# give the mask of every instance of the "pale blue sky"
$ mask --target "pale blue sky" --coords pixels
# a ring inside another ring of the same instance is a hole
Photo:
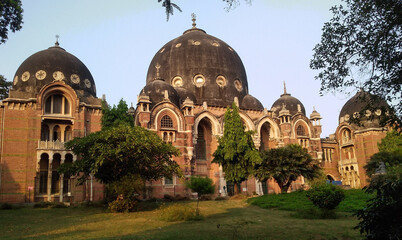
[[[174,0],[184,12],[176,11],[167,23],[164,10],[156,0],[72,0],[66,1],[44,0],[22,0],[24,11],[24,24],[21,31],[9,34],[9,40],[0,46],[0,71],[8,80],[12,80],[19,65],[32,54],[54,45],[56,34],[60,35],[60,46],[80,59],[90,70],[96,83],[98,98],[105,94],[109,103],[116,104],[122,98],[135,106],[138,94],[145,85],[146,75],[150,62],[155,54],[165,43],[179,36],[191,26],[191,13],[197,13],[197,27],[229,44],[239,55],[243,61],[248,77],[249,93],[259,99],[266,109],[270,109],[273,103],[283,92],[283,81],[286,81],[287,91],[304,103],[308,117],[315,107],[322,117],[323,132],[322,138],[334,132],[338,124],[338,115],[344,103],[353,95],[327,94],[321,98],[319,94],[320,82],[314,79],[316,72],[309,69],[309,62],[313,53],[312,48],[320,41],[322,25],[331,18],[330,7],[341,2],[337,0],[253,0],[251,6],[241,0],[238,7],[228,12],[224,9],[226,5],[222,0]]]

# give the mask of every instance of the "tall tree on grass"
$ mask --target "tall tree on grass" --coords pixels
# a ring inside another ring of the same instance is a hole
[[[302,176],[308,180],[312,180],[317,177],[319,177],[321,173],[321,169],[318,163],[308,154],[307,150],[296,144],[291,144],[284,147],[274,149],[270,149],[262,152],[262,162],[255,167],[255,177],[261,182],[267,181],[268,179],[273,178],[278,184],[282,193],[286,193],[292,183]]]
[[[0,75],[0,100],[2,100],[8,97],[9,91],[12,85],[12,82],[7,80],[3,75]]]
[[[76,161],[71,165],[61,166],[59,171],[66,174],[71,174],[80,175],[80,181],[85,181],[90,174],[93,174],[97,179],[106,184],[121,180],[124,177],[128,175],[138,175],[145,181],[158,180],[164,177],[171,177],[175,174],[180,176],[181,172],[178,164],[171,158],[180,154],[178,149],[162,141],[160,137],[154,133],[146,129],[136,126],[132,127],[122,124],[98,132],[92,133],[85,137],[81,138],[76,138],[66,143],[66,149],[72,150],[80,159]]]
[[[402,115],[402,69],[402,1],[398,0],[342,0],[345,4],[332,7],[333,18],[324,25],[321,40],[314,48],[314,55],[309,67],[320,71],[316,77],[321,83],[321,93],[337,91],[347,93],[354,89],[362,88],[370,93],[381,97],[393,105],[398,116]],[[399,118],[394,118],[397,122]]]
[[[126,102],[122,99],[121,99],[118,104],[117,106],[110,107],[106,102],[102,102],[102,129],[106,129],[110,127],[116,126],[122,124],[127,124],[130,126],[134,126],[133,116],[131,116],[128,112],[128,106]]]
[[[191,176],[189,180],[185,182],[185,186],[190,189],[191,189],[192,192],[196,192],[197,194],[197,215],[199,215],[199,201],[202,195],[209,194],[213,194],[215,191],[215,187],[211,178],[205,177],[195,176]]]
[[[214,158],[212,162],[222,165],[223,170],[225,173],[225,179],[234,183],[235,185],[235,193],[238,193],[238,184],[246,180],[253,172],[255,165],[261,163],[261,158],[257,149],[256,148],[252,139],[253,131],[246,131],[238,111],[238,108],[234,102],[231,108],[228,108],[224,117],[224,133],[222,137],[218,139],[218,144],[217,150],[213,153]]]

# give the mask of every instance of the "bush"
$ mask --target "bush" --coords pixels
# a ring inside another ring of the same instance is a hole
[[[118,181],[112,183],[108,185],[108,206],[111,212],[127,212],[134,211],[136,206],[138,202],[137,198],[144,189],[144,183],[139,175],[128,175],[123,177]]]
[[[33,208],[67,208],[68,206],[63,203],[57,202],[38,202],[40,203],[35,203],[33,206]]]
[[[136,200],[130,199],[119,198],[114,201],[108,203],[108,207],[110,211],[115,213],[118,212],[129,212],[134,211],[138,203]]]
[[[173,204],[169,205],[162,205],[160,208],[160,212],[161,220],[169,222],[182,221],[196,220],[200,220],[203,218],[197,212],[197,210],[186,206],[176,204]]]
[[[308,191],[307,192],[307,196],[310,201],[312,201],[313,204],[321,209],[330,210],[335,209],[339,204],[345,197],[344,190],[332,184],[319,184],[314,186]]]
[[[13,205],[12,205],[8,203],[3,203],[0,208],[2,210],[8,210],[13,209]]]
[[[164,198],[165,201],[169,201],[169,202],[174,200],[174,197],[168,194],[164,194],[163,200]]]
[[[219,196],[215,198],[215,202],[216,201],[228,200],[228,197],[224,196]]]

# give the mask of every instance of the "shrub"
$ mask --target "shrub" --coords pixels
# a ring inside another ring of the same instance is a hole
[[[339,204],[345,197],[344,190],[334,185],[330,184],[319,184],[314,186],[308,191],[307,192],[307,196],[310,201],[312,201],[313,204],[321,209],[330,210],[335,209]]]
[[[200,220],[203,218],[198,214],[196,209],[190,208],[191,207],[176,204],[172,204],[170,205],[162,205],[160,208],[160,212],[161,220],[169,222],[179,221]]]
[[[135,210],[135,206],[139,203],[137,198],[144,189],[144,183],[139,175],[128,175],[123,177],[118,181],[112,183],[108,185],[108,205],[109,209],[113,212],[129,212]]]
[[[127,212],[134,211],[136,206],[138,202],[136,200],[130,199],[119,198],[114,201],[108,203],[108,207],[111,212]]]
[[[0,208],[2,210],[8,210],[13,209],[13,205],[12,205],[8,203],[3,203]]]
[[[168,194],[164,194],[163,200],[164,199],[166,201],[173,201],[174,199],[174,197]]]
[[[215,202],[216,201],[228,200],[228,197],[224,196],[219,196],[215,198]]]

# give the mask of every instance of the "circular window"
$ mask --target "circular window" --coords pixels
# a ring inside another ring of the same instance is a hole
[[[61,71],[57,71],[53,73],[53,77],[55,80],[59,80],[59,81],[64,79],[64,75]]]
[[[165,48],[162,48],[160,51],[160,53],[163,53],[165,50]]]
[[[183,44],[179,43],[178,44],[177,43],[175,47],[178,48]]]
[[[377,109],[375,112],[376,115],[379,116],[380,116],[382,112],[381,109]]]
[[[366,110],[365,113],[366,118],[367,117],[371,116],[371,111],[370,110]]]
[[[235,87],[240,93],[243,89],[243,88],[242,84],[240,80],[236,79],[234,82]]]
[[[27,71],[23,73],[21,78],[23,82],[24,81],[25,82],[26,80],[27,82],[30,77],[30,73]]]
[[[183,81],[181,77],[179,76],[175,76],[177,77],[174,77],[171,83],[172,86],[175,87],[182,87],[183,85]]]
[[[199,74],[195,76],[194,79],[194,84],[198,87],[202,87],[205,83],[205,79],[203,75]]]
[[[216,80],[216,83],[221,87],[227,86],[226,85],[227,83],[225,77],[221,76],[218,76]]]
[[[344,118],[346,120],[344,121],[349,121],[350,119],[350,115],[348,114],[346,114]]]
[[[73,83],[78,84],[79,84],[80,80],[79,76],[76,74],[72,74],[70,78]]]
[[[18,76],[15,76],[14,80],[14,84],[15,86],[18,82]]]
[[[38,70],[35,75],[35,77],[39,80],[44,80],[42,79],[46,78],[46,72],[43,70]]]
[[[193,45],[200,45],[202,43],[199,41],[193,41]]]
[[[217,42],[212,42],[211,44],[216,47],[219,47],[221,45]]]
[[[354,118],[359,118],[360,116],[359,112],[355,112],[353,115]]]
[[[85,79],[84,81],[84,85],[85,84],[87,88],[91,88],[91,82],[87,79]]]

